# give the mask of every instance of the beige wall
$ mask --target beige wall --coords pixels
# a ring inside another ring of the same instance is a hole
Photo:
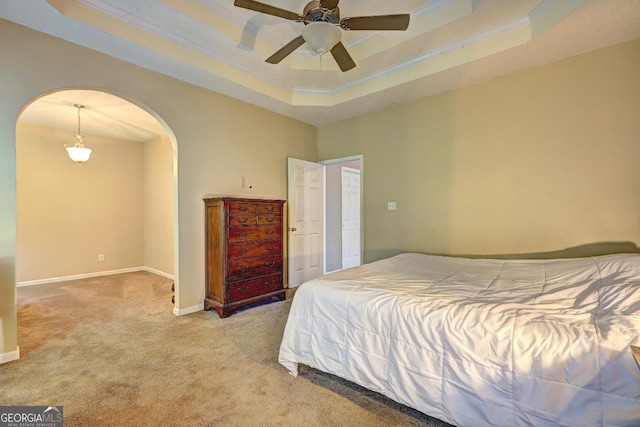
[[[16,122],[21,110],[32,100],[48,92],[65,88],[86,88],[104,90],[131,101],[150,112],[168,126],[177,143],[177,184],[178,266],[176,272],[176,309],[181,312],[197,308],[204,300],[204,211],[202,198],[205,194],[222,193],[269,196],[282,198],[286,196],[286,156],[317,161],[315,127],[141,68],[5,21],[0,20],[0,57],[5,58],[0,69],[0,167],[0,310],[0,358],[10,358],[17,345],[15,273],[16,242],[15,161]],[[254,189],[240,188],[243,175]]]
[[[72,162],[63,147],[73,137],[71,132],[41,126],[18,124],[16,135],[17,219],[17,269],[16,278],[18,282],[32,281],[144,266],[143,177],[143,149],[140,143],[114,139],[85,134],[87,144],[93,151],[91,159],[83,165]],[[98,262],[98,254],[105,254],[105,262]]]
[[[173,150],[169,136],[166,134],[144,143],[144,214],[143,218],[144,226],[144,265],[156,271],[170,275],[174,275],[174,199]]]
[[[601,242],[640,242],[640,41],[635,41],[549,65],[321,127],[318,132],[318,152],[321,160],[359,154],[364,154],[365,262],[403,251],[455,254],[494,254],[544,252]],[[386,211],[386,201],[397,201],[397,211]]]

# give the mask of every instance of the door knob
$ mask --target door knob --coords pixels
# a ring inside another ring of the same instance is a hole
[[[288,230],[291,231],[297,231],[297,228],[293,227],[288,227]]]

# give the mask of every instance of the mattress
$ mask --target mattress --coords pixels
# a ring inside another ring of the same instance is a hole
[[[320,277],[302,284],[295,293],[280,348],[279,361],[293,376],[297,375],[298,364],[303,364],[344,378],[432,416],[458,426],[610,426],[640,426],[640,370],[633,359],[629,345],[640,345],[640,254],[624,254],[574,259],[536,260],[503,260],[458,258],[409,253]]]

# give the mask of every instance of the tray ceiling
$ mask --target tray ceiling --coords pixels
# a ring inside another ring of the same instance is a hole
[[[235,7],[232,0],[50,0],[37,2],[13,1],[0,3],[0,17],[71,42],[173,77],[262,107],[314,125],[321,125],[573,56],[640,37],[640,0],[399,0],[391,2],[380,0],[342,0],[339,4],[341,17],[409,13],[411,20],[407,31],[342,31],[342,42],[358,65],[352,70],[342,73],[330,55],[319,56],[304,44],[278,65],[267,64],[265,59],[300,34],[303,24]],[[301,14],[306,2],[295,0],[262,0],[267,4]]]

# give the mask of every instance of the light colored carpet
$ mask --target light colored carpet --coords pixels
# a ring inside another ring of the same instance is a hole
[[[22,359],[0,365],[0,405],[63,405],[65,426],[188,426],[449,426],[447,424],[341,379],[304,366],[296,379],[277,363],[278,350],[291,300],[260,305],[220,319],[215,311],[200,312],[178,318],[172,314],[171,281],[146,272],[137,272],[89,279],[18,288],[18,337]]]

